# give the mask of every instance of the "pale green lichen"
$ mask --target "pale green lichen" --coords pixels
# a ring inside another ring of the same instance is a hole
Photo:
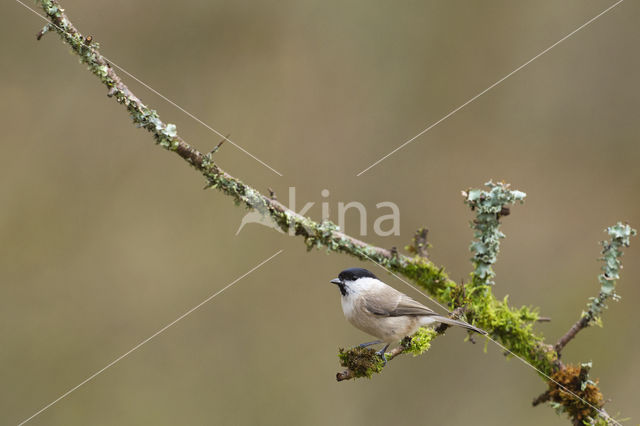
[[[607,307],[605,302],[609,299],[616,301],[620,299],[619,295],[615,293],[616,280],[619,279],[620,270],[622,269],[621,258],[623,254],[623,248],[628,247],[630,243],[630,237],[637,234],[636,230],[625,224],[619,222],[606,230],[612,240],[608,241],[601,241],[603,247],[601,260],[603,261],[602,272],[598,277],[601,287],[598,296],[590,298],[587,311],[583,312],[582,315],[586,320],[588,325],[595,324],[601,325],[601,314]]]
[[[170,123],[165,126],[164,132],[168,137],[173,138],[177,136],[177,129],[175,124],[172,124]]]
[[[526,194],[520,191],[508,189],[510,185],[502,182],[496,183],[490,181],[484,184],[489,187],[489,191],[474,189],[463,192],[465,203],[469,205],[476,215],[475,221],[471,222],[471,227],[475,230],[474,235],[475,240],[470,244],[470,250],[475,253],[472,259],[474,270],[472,274],[472,281],[475,286],[487,286],[496,284],[493,280],[495,276],[492,266],[496,262],[499,251],[500,240],[506,236],[499,230],[501,216],[509,215],[509,211],[505,206],[518,202],[523,203]]]

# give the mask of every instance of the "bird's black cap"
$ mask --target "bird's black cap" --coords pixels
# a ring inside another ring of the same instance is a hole
[[[360,278],[366,277],[378,279],[375,275],[366,269],[362,268],[350,268],[342,271],[338,276],[341,281],[354,281]]]

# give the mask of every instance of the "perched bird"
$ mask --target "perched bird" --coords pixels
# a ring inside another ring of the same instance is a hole
[[[391,343],[400,341],[405,337],[414,334],[420,327],[438,323],[459,326],[483,334],[487,333],[467,323],[439,315],[430,309],[379,280],[374,274],[364,268],[349,268],[341,272],[338,277],[329,281],[338,286],[341,294],[341,301],[343,312],[347,320],[357,328],[379,339],[375,341],[361,344],[361,348],[380,343],[386,343],[385,347],[376,353],[386,361],[385,352]]]

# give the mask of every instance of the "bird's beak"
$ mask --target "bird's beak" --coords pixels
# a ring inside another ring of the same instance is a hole
[[[342,284],[342,281],[340,279],[336,278],[334,280],[333,278],[330,282],[334,284],[338,285]]]

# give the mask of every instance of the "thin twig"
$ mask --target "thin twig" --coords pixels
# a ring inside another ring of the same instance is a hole
[[[589,319],[585,316],[583,316],[568,330],[566,334],[561,337],[554,347],[559,357],[562,350],[566,345],[568,343],[576,336],[579,331],[589,326]]]
[[[545,391],[545,392],[541,394],[533,400],[532,405],[534,407],[542,403],[548,402],[549,401],[551,396],[549,391]]]
[[[269,198],[272,200],[277,200],[277,196],[274,190],[270,187],[268,189],[269,194]]]
[[[230,136],[230,134],[228,134],[208,153],[211,155],[217,152],[223,144],[226,140],[227,141]]]
[[[429,230],[426,228],[419,228],[415,233],[412,241],[412,245],[408,246],[409,251],[423,258],[428,259],[429,255],[427,250],[429,246],[427,239]]]

